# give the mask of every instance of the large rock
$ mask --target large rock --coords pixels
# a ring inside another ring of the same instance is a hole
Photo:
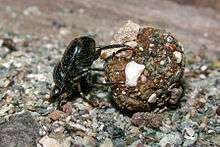
[[[18,115],[10,121],[0,125],[0,147],[36,147],[36,140],[38,136],[38,125],[31,116],[30,113],[24,113],[20,115]]]

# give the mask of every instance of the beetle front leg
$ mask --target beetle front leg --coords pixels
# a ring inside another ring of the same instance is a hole
[[[98,105],[99,104],[95,101],[90,100],[87,98],[86,97],[86,96],[82,91],[80,83],[77,83],[77,88],[80,95],[83,99],[84,100],[89,104],[94,107],[97,107]]]

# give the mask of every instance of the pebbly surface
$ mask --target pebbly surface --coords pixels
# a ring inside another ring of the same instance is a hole
[[[220,134],[220,94],[219,90],[220,86],[220,66],[219,49],[220,13],[210,8],[182,5],[168,1],[157,0],[125,1],[121,0],[117,1],[103,1],[97,0],[93,1],[87,0],[82,2],[78,1],[64,1],[57,3],[42,0],[36,1],[26,1],[0,0],[1,4],[0,9],[0,53],[0,134],[1,138],[5,139],[4,142],[0,142],[0,146],[6,146],[6,142],[12,142],[14,146],[30,144],[46,147],[63,146],[154,146],[191,146],[195,145],[206,146],[219,146]],[[56,109],[57,103],[50,103],[47,101],[53,81],[52,76],[52,69],[61,56],[71,39],[79,35],[94,32],[97,34],[96,40],[99,45],[108,44],[112,38],[113,33],[121,27],[128,18],[141,25],[150,25],[163,28],[175,33],[178,39],[182,42],[186,52],[186,62],[184,91],[184,95],[181,99],[179,107],[175,109],[159,109],[152,112],[140,112],[133,114],[127,114],[118,110],[111,102],[102,99],[108,98],[105,94],[97,92],[94,96],[99,98],[99,105],[96,107],[91,106],[80,98],[67,102],[60,111]],[[18,116],[24,119],[17,121],[12,121]],[[11,127],[14,132],[22,132],[20,133],[10,133]],[[26,112],[30,113],[30,116],[26,117]]]

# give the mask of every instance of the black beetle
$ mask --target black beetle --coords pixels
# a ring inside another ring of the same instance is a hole
[[[91,64],[92,65],[94,61],[98,59],[100,55],[102,50],[104,50],[112,48],[119,48],[127,46],[123,44],[118,44],[110,45],[102,47],[96,47],[96,44],[94,39],[87,36],[82,36],[71,41],[64,53],[62,58],[60,62],[58,62],[54,68],[53,73],[53,77],[55,85],[51,91],[51,95],[49,101],[53,101],[60,97],[64,92],[67,92],[69,96],[70,95],[77,93],[83,98],[85,98],[85,94],[89,92],[95,83],[93,81],[91,75],[91,71],[103,71],[103,69],[91,68]]]

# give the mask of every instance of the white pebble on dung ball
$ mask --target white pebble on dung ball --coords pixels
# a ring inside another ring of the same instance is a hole
[[[126,66],[125,70],[126,80],[125,82],[127,86],[132,87],[137,85],[137,81],[139,77],[145,68],[145,66],[141,64],[139,64],[133,61],[129,62]]]
[[[177,63],[181,63],[182,59],[182,54],[180,52],[177,51],[173,52],[173,53],[176,59]]]

